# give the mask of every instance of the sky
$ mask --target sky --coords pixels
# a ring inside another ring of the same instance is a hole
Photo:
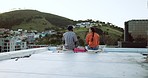
[[[116,26],[124,28],[124,22],[129,20],[136,19],[148,19],[148,0],[0,0],[0,13],[8,12],[11,11],[21,9],[28,9],[37,10],[43,12],[50,13],[64,17],[74,20],[85,20],[89,19],[102,21],[103,22],[107,22],[111,23]]]

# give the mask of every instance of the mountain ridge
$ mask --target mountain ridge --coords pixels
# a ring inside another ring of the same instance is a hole
[[[0,28],[7,28],[16,30],[17,26],[19,28],[23,28],[28,30],[33,29],[35,29],[39,31],[44,31],[42,30],[52,28],[56,27],[58,28],[58,27],[62,28],[70,24],[73,24],[74,23],[73,20],[60,16],[48,13],[41,12],[36,10],[14,10],[16,11],[12,11],[0,14]],[[36,28],[39,27],[41,28],[41,30]],[[38,23],[39,21],[40,19],[40,24]],[[27,25],[29,27],[24,27]]]

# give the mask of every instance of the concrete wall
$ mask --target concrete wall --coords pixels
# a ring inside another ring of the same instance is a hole
[[[26,57],[28,57],[32,55],[33,54],[34,54],[47,51],[47,47],[42,47],[44,48],[36,48],[23,50],[15,51],[8,52],[0,53],[0,60],[5,60],[15,58],[20,58],[28,56]]]

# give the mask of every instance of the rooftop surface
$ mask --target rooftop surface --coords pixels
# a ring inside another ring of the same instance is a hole
[[[145,63],[145,58],[146,57],[139,53],[130,53],[116,52],[112,52],[92,53],[52,53],[51,51],[45,50],[45,51],[37,53],[38,54],[32,54],[30,57],[20,58],[11,59],[0,61],[0,78],[148,78],[148,63]]]

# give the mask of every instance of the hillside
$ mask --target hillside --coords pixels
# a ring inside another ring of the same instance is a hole
[[[8,12],[1,14],[0,15],[0,28],[5,28],[12,29],[16,30],[18,28],[22,28],[27,30],[34,29],[40,31],[44,31],[42,30],[53,28],[51,29],[55,28],[54,29],[61,27],[59,28],[62,28],[70,24],[73,24],[73,21],[67,18],[52,14],[48,13],[45,13],[34,10],[18,10],[14,11]]]
[[[98,32],[102,32],[100,33],[99,34],[101,39],[100,40],[100,44],[113,45],[117,45],[117,41],[120,41],[118,40],[122,41],[123,39],[122,35],[123,37],[123,32],[120,31],[114,28],[112,28],[109,26],[103,26],[99,27],[95,27],[99,29]],[[88,28],[76,28],[75,27],[74,32],[76,32],[77,36],[81,37],[79,38],[82,39],[85,43],[85,38],[88,31]]]
[[[53,14],[40,12],[36,10],[17,10],[15,11],[8,12],[1,14],[0,15],[0,28],[4,28],[16,30],[21,28],[25,30],[36,30],[40,32],[51,29],[56,30],[58,32],[62,32],[60,36],[59,35],[55,35],[51,36],[50,34],[48,38],[44,38],[43,40],[38,40],[43,42],[38,43],[41,44],[60,44],[62,43],[58,41],[61,39],[63,32],[67,31],[64,29],[68,26],[66,25],[75,25],[77,23],[86,22],[97,23],[96,28],[100,29],[97,31],[100,32],[101,32],[101,44],[102,42],[108,45],[116,45],[118,40],[123,40],[123,28],[118,27],[110,24],[111,23],[107,23],[99,21],[94,21],[90,19],[91,20],[84,20],[74,21],[70,19],[56,15]],[[85,42],[85,37],[87,33],[88,29],[89,28],[75,28],[74,30],[79,37]],[[49,43],[49,37],[51,40]],[[57,42],[59,43],[54,43]],[[85,45],[84,43],[83,45]],[[52,40],[51,38],[52,37]]]

